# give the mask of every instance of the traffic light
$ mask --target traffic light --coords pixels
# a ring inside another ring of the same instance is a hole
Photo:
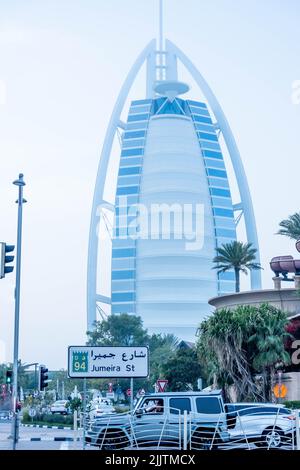
[[[48,385],[49,380],[48,379],[48,374],[47,376],[48,369],[44,366],[46,365],[40,365],[39,368],[39,391],[44,391],[44,390]]]
[[[12,377],[13,373],[12,370],[7,370],[6,373],[6,384],[8,385],[12,383]]]
[[[16,246],[12,245],[8,245],[4,242],[0,242],[0,279],[5,277],[5,274],[9,273],[13,271],[14,267],[9,265],[9,263],[13,262],[15,256],[11,255],[7,255],[7,253],[13,252]]]

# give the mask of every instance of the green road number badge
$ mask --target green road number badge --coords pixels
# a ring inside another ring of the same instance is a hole
[[[79,373],[88,372],[88,352],[79,352],[73,351],[72,354],[72,372],[76,373],[77,372]]]

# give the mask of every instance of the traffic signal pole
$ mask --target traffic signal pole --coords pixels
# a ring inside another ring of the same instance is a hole
[[[16,444],[18,441],[18,431],[19,429],[18,412],[16,408],[18,393],[18,364],[19,342],[19,327],[20,305],[20,291],[21,269],[21,259],[22,237],[22,221],[23,203],[26,202],[23,198],[23,187],[25,183],[23,179],[23,174],[19,174],[19,178],[12,183],[18,187],[18,200],[16,201],[18,204],[18,215],[17,238],[16,268],[15,302],[14,340],[13,370],[13,388],[12,395],[13,413],[12,430],[13,450],[16,450]]]

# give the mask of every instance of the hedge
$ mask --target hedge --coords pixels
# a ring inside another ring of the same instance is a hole
[[[24,411],[23,414],[22,419],[22,423],[27,424],[33,424],[37,423],[41,424],[66,425],[72,425],[73,423],[73,415],[69,415],[65,416],[56,414],[52,415],[53,414],[37,413],[32,419],[29,415],[28,411]]]
[[[300,400],[296,400],[294,401],[285,401],[284,404],[287,408],[294,409],[300,409]]]

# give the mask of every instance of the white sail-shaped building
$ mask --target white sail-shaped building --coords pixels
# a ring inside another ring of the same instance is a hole
[[[257,263],[259,259],[257,234],[251,199],[245,174],[237,145],[225,116],[215,96],[202,76],[183,52],[167,39],[158,49],[153,39],[137,59],[124,83],[116,103],[107,132],[99,165],[92,211],[90,233],[87,290],[88,328],[92,329],[97,313],[103,311],[103,304],[109,305],[111,314],[126,313],[140,315],[146,327],[163,332],[171,332],[182,338],[191,339],[201,321],[210,311],[207,300],[215,295],[234,292],[234,272],[219,274],[212,268],[216,247],[236,239],[236,222],[243,214],[248,241],[257,249]],[[98,291],[99,279],[99,255],[101,251],[101,239],[96,234],[103,215],[102,207],[114,213],[113,234],[111,246],[111,295],[104,295]],[[117,132],[121,133],[121,147],[115,198],[113,202],[104,201],[104,188],[106,183],[114,138]],[[121,121],[121,114],[137,74],[145,62],[147,70],[145,96],[131,102],[126,122]],[[189,86],[178,80],[178,61],[183,64],[199,87],[205,99],[185,99]],[[241,199],[233,203],[228,175],[224,159],[224,145],[233,167]],[[260,270],[251,272],[251,285],[255,290],[261,287]]]

